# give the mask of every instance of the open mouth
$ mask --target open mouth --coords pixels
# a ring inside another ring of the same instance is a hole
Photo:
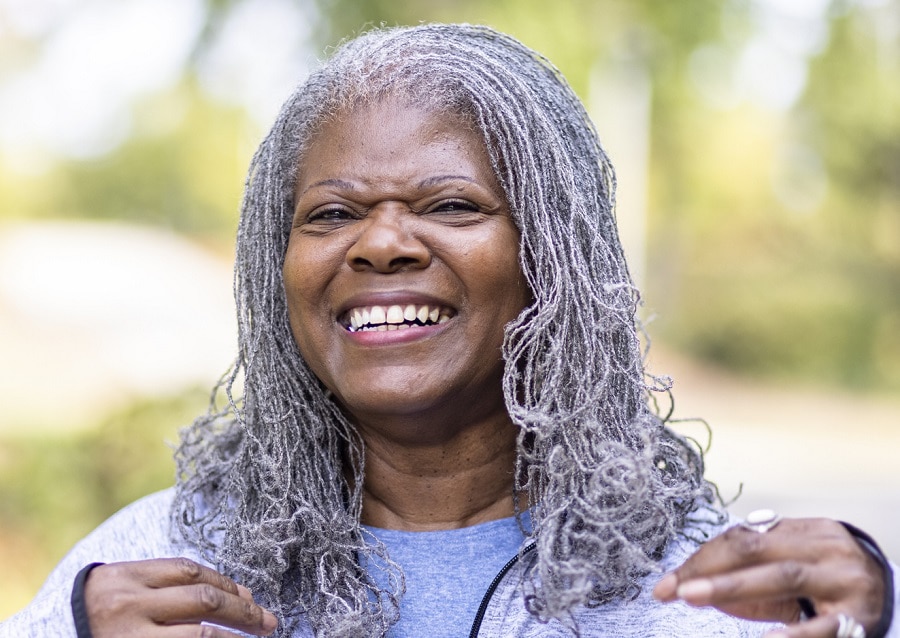
[[[346,312],[339,322],[350,332],[403,330],[416,327],[435,325],[444,323],[454,316],[454,310],[442,306],[409,304],[404,306],[399,305],[381,306],[377,305],[353,308]]]

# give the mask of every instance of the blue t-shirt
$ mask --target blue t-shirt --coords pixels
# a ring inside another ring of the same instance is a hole
[[[508,561],[517,555],[525,539],[515,518],[511,517],[459,529],[422,532],[388,530],[364,526],[386,546],[389,556],[402,567],[406,581],[406,592],[400,602],[400,620],[388,633],[388,638],[408,638],[426,636],[430,638],[456,638],[468,636],[471,626],[485,593],[493,580]],[[383,589],[389,588],[387,572],[369,565],[368,570],[373,581]]]

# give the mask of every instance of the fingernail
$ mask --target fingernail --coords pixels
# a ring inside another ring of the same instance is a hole
[[[677,596],[690,604],[701,605],[706,604],[710,599],[713,592],[713,587],[712,582],[708,579],[696,579],[685,582],[677,587]]]
[[[677,577],[674,573],[670,573],[661,578],[660,580],[654,588],[653,593],[654,597],[662,601],[670,600],[674,597],[678,583]]]
[[[263,628],[268,631],[273,631],[277,628],[278,624],[278,620],[274,614],[267,610],[263,609]]]

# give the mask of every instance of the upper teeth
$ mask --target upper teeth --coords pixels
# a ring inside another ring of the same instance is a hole
[[[409,328],[410,324],[415,325],[425,325],[431,323],[443,323],[449,320],[452,312],[448,309],[438,306],[407,304],[409,305],[372,306],[353,308],[348,314],[351,331],[364,330],[374,330],[383,331]]]

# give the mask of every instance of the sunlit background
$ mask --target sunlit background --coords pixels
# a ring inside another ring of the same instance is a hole
[[[704,417],[713,429],[707,470],[722,492],[738,514],[766,505],[791,515],[821,514],[850,520],[872,533],[895,559],[900,558],[900,351],[900,2],[887,0],[603,0],[548,3],[544,0],[437,0],[401,3],[388,0],[0,0],[0,574],[0,619],[24,606],[69,546],[124,503],[172,483],[171,449],[179,428],[206,407],[209,389],[234,356],[231,256],[240,195],[249,158],[284,98],[330,46],[370,25],[447,21],[483,22],[509,32],[554,60],[586,102],[620,175],[618,214],[634,275],[645,291],[643,312],[652,341],[651,370],[675,378],[675,418]],[[711,441],[702,423],[676,424],[705,447]]]

